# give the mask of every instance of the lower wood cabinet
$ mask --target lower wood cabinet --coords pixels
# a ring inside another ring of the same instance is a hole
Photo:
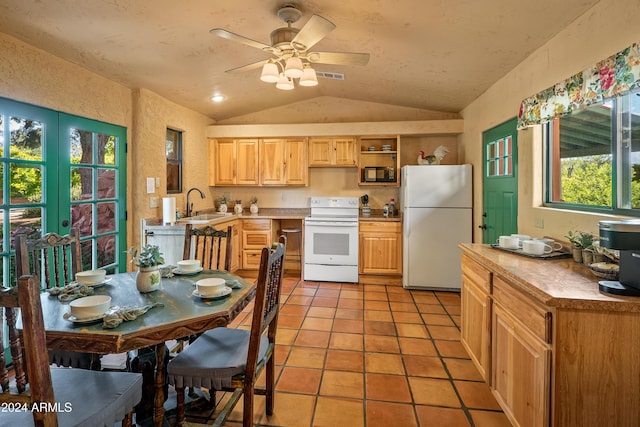
[[[550,370],[551,350],[550,345],[534,335],[515,317],[519,313],[511,313],[499,303],[495,303],[493,307],[492,351],[492,376],[491,385],[494,395],[508,417],[519,426],[526,427],[540,427],[549,425],[550,399]]]
[[[249,270],[255,270],[259,268],[262,247],[263,248],[271,245],[273,241],[271,227],[271,219],[242,219],[242,269]]]
[[[471,359],[475,365],[485,381],[489,381],[491,362],[490,354],[491,350],[491,281],[492,273],[464,255],[462,261],[462,269],[463,273],[462,280],[463,285],[461,291],[461,342],[469,354]]]
[[[402,275],[402,222],[370,221],[361,221],[359,224],[359,274],[390,275]]]

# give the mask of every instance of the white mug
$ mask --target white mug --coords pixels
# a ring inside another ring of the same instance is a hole
[[[501,236],[497,239],[496,243],[501,247],[511,249],[517,249],[519,246],[519,241],[516,237],[510,236],[508,236],[504,235],[506,236]]]
[[[529,254],[536,255],[541,255],[551,253],[553,250],[551,246],[539,240],[524,240],[522,243],[522,251]]]
[[[535,238],[534,240],[542,241],[543,242],[551,247],[553,251],[558,251],[563,249],[563,247],[561,243],[554,240],[550,238]]]
[[[531,238],[529,235],[519,234],[511,234],[511,237],[514,237],[518,239],[519,241],[519,247],[522,247],[522,242],[526,240],[531,240]]]

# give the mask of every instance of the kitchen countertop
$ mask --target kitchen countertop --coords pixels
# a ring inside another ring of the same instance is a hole
[[[371,209],[371,215],[363,215],[360,209],[359,221],[373,221],[394,222],[401,222],[402,217],[401,213],[397,213],[391,216],[384,216],[382,209]]]
[[[537,259],[513,254],[493,248],[489,245],[481,244],[460,244],[463,253],[514,284],[521,290],[549,307],[569,308],[583,310],[640,312],[640,297],[633,297],[621,296],[600,292],[598,286],[599,278],[592,274],[587,266],[574,262],[572,258],[550,259]]]

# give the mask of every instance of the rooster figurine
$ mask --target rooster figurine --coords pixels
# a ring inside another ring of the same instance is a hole
[[[440,145],[435,150],[433,155],[427,155],[426,157],[424,151],[419,151],[417,162],[418,165],[430,165],[434,164],[439,165],[442,159],[448,154],[449,150],[446,146]]]

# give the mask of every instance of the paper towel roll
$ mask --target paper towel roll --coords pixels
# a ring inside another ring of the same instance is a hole
[[[176,221],[176,199],[173,197],[163,197],[163,225],[167,224],[174,225]]]

